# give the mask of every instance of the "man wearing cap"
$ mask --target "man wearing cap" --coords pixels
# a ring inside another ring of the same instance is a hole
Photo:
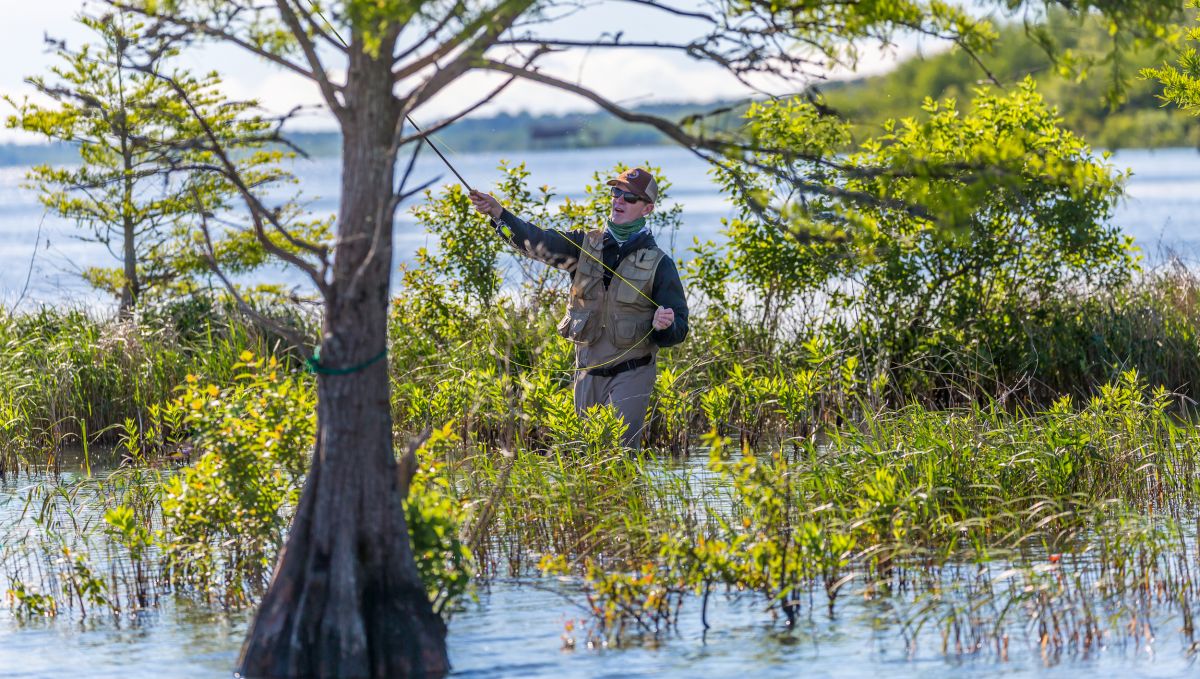
[[[576,345],[576,369],[573,398],[577,412],[583,414],[590,406],[611,403],[628,426],[622,440],[627,447],[640,448],[649,400],[655,383],[657,350],[681,343],[688,333],[688,310],[680,277],[673,261],[659,248],[645,223],[658,198],[658,186],[651,173],[641,168],[631,168],[606,183],[612,187],[611,211],[605,227],[589,231],[579,230],[563,231],[542,229],[515,216],[490,195],[474,191],[469,195],[476,210],[491,217],[500,233],[524,254],[571,273],[571,282],[567,310],[557,330]]]

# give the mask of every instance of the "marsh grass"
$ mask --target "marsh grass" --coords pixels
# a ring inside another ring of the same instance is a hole
[[[226,303],[217,300],[199,299],[147,310],[131,319],[112,319],[80,310],[43,309],[23,314],[0,314],[0,477],[25,465],[40,465],[68,446],[128,444],[130,432],[140,432],[148,453],[153,440],[165,438],[162,409],[188,374],[201,375],[223,383],[233,379],[240,354],[248,350],[259,355],[290,356],[278,339],[240,320]],[[293,315],[292,321],[300,324],[304,320],[291,312],[279,311]]]
[[[621,643],[624,635],[660,634],[678,624],[681,605],[694,599],[706,629],[708,601],[714,595],[753,599],[791,628],[806,609],[834,610],[844,598],[887,600],[895,612],[889,623],[901,630],[910,648],[927,645],[930,632],[940,636],[940,651],[951,654],[1008,653],[1010,640],[1021,639],[1052,663],[1066,654],[1086,654],[1124,639],[1143,644],[1161,628],[1180,629],[1184,647],[1194,652],[1198,562],[1194,531],[1200,432],[1176,414],[1175,398],[1129,372],[1084,403],[1064,398],[1045,409],[1025,411],[996,404],[933,411],[917,405],[869,414],[856,424],[833,428],[821,442],[808,441],[764,455],[714,432],[704,442],[710,453],[709,468],[732,492],[731,502],[706,503],[707,522],[679,516],[654,557],[626,561],[623,567],[592,558],[543,560],[547,572],[581,574],[593,621],[590,633],[599,643]]]
[[[128,508],[130,522],[145,527],[158,524],[160,471],[152,469],[127,468],[69,480],[42,477],[8,497],[8,503],[0,509],[6,539],[0,547],[0,573],[5,581],[8,605],[18,620],[66,615],[81,620],[100,617],[119,621],[153,607],[164,590],[165,581],[155,564],[154,554],[143,546],[128,544],[115,534],[105,517],[118,508]]]
[[[448,615],[471,581],[554,572],[579,582],[597,641],[617,644],[665,635],[687,614],[718,626],[707,605],[715,596],[745,602],[787,626],[817,612],[833,616],[849,599],[889,602],[887,621],[913,649],[932,642],[948,654],[1005,653],[1017,638],[1052,659],[1175,627],[1189,649],[1194,640],[1196,549],[1194,534],[1200,447],[1186,394],[1172,393],[1199,373],[1194,281],[1184,272],[1164,271],[1117,295],[1080,298],[1073,312],[1029,336],[1040,362],[1004,388],[999,365],[958,357],[956,406],[945,408],[944,392],[911,393],[903,403],[889,390],[904,380],[872,374],[862,347],[816,335],[784,343],[754,335],[755,352],[739,345],[745,333],[701,312],[693,318],[694,341],[661,355],[646,451],[638,456],[617,447],[622,425],[609,408],[578,418],[571,403],[571,346],[553,337],[555,295],[496,301],[490,308],[446,307],[413,296],[394,306],[389,350],[397,440],[434,426],[439,443],[424,450],[416,486],[429,495],[407,507],[431,596]],[[40,482],[19,496],[24,504],[0,556],[9,606],[20,617],[114,615],[152,608],[159,597],[178,593],[217,606],[252,606],[283,536],[311,430],[297,426],[283,461],[256,447],[282,424],[297,425],[311,409],[311,386],[284,349],[231,317],[188,309],[175,320],[105,321],[76,311],[1,317],[0,472],[54,470],[71,443],[115,445],[124,467],[74,483]],[[277,368],[278,382],[247,395],[247,352]],[[261,420],[222,429],[252,409]]]
[[[512,449],[501,449],[456,421],[447,422],[422,452],[420,486],[433,492],[410,519],[421,526],[423,564],[442,583],[430,593],[448,615],[471,579],[481,584],[494,577],[535,577],[538,571],[578,579],[592,621],[582,633],[593,643],[623,645],[661,638],[692,614],[706,627],[722,625],[708,610],[713,596],[750,606],[789,629],[806,616],[836,615],[846,600],[888,602],[882,622],[914,653],[929,647],[950,655],[1038,653],[1048,664],[1178,628],[1183,649],[1195,649],[1197,546],[1193,530],[1200,435],[1178,413],[1176,398],[1130,372],[1089,400],[1063,398],[1046,408],[1025,410],[998,403],[934,410],[918,405],[875,412],[812,436],[758,449],[715,432],[689,444],[693,452],[706,451],[707,461],[646,452],[638,456],[618,448],[620,425],[611,409],[598,409],[587,418],[554,417],[554,407],[526,422]],[[6,541],[2,559],[10,608],[18,618],[121,616],[154,607],[161,596],[179,593],[224,607],[252,604],[255,594],[227,569],[239,562],[202,549],[192,557],[211,560],[211,567],[184,566],[159,541],[172,525],[163,500],[205,464],[179,471],[134,465],[78,482],[37,484],[21,495],[24,538]],[[240,399],[276,399],[275,410],[256,406],[267,432],[308,393],[302,381],[287,387],[269,380],[241,396],[194,382],[184,394],[213,400],[197,414],[219,432],[224,412],[243,412]],[[198,475],[188,516],[205,517],[205,484]],[[198,438],[200,453],[232,460],[222,444]],[[198,543],[223,545],[236,520]],[[221,486],[235,493],[238,476],[229,476]],[[242,372],[266,366],[257,360],[240,364]]]

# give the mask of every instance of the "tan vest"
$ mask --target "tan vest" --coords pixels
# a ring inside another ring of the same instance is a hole
[[[583,240],[584,250],[576,264],[566,314],[558,326],[559,334],[577,344],[577,365],[585,367],[607,365],[654,354],[657,348],[649,337],[656,305],[649,299],[658,265],[665,253],[657,247],[644,248],[628,255],[618,265],[607,289],[603,285],[604,272],[602,250],[604,230],[595,230],[586,234]]]

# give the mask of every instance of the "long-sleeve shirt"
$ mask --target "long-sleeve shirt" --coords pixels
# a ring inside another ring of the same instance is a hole
[[[580,257],[586,232],[582,230],[563,231],[540,228],[516,216],[505,208],[496,222],[497,232],[521,252],[528,256],[569,272],[574,277],[577,262]],[[670,257],[662,257],[654,274],[650,296],[657,306],[673,309],[675,319],[670,327],[651,331],[651,339],[657,346],[665,348],[681,343],[688,334],[688,310],[686,298],[677,267]],[[639,232],[623,243],[618,242],[606,229],[602,250],[602,257],[605,269],[603,282],[606,290],[611,281],[612,273],[624,258],[642,249],[657,246],[653,236],[647,231]]]

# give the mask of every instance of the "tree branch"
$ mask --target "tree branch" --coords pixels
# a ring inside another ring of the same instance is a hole
[[[441,58],[448,55],[463,44],[480,30],[484,26],[486,13],[481,11],[478,16],[466,25],[453,36],[439,45],[431,52],[399,68],[393,72],[393,80],[398,82],[414,75],[437,62]],[[397,61],[415,52],[416,46],[405,51],[401,56],[396,57]],[[450,15],[454,15],[452,10],[448,15],[447,19],[439,24],[438,30],[449,22]],[[433,37],[433,32],[421,40],[417,45],[423,44]]]
[[[292,5],[290,0],[276,0],[276,4],[282,17],[301,49],[307,60],[315,82],[317,83],[330,110],[340,121],[344,121],[345,109],[342,103],[337,98],[338,87],[331,82],[313,43],[310,39]]]
[[[328,298],[332,291],[322,272],[328,270],[328,261],[322,249],[294,237],[280,224],[272,211],[267,209],[244,181],[239,170],[229,157],[208,121],[198,110],[185,90],[171,77],[152,71],[152,75],[165,81],[174,89],[201,128],[210,145],[209,149],[218,160],[221,165],[208,167],[217,170],[233,184],[250,210],[255,233],[258,240],[269,253],[305,272],[324,297]],[[322,265],[321,271],[297,255],[281,247],[268,237],[263,226],[264,217],[293,246],[310,252],[320,258]]]
[[[256,45],[234,34],[205,22],[190,20],[176,16],[152,12],[140,7],[117,0],[102,0],[118,11],[130,12],[168,25],[183,29],[190,33],[199,33],[234,45],[287,70],[311,80],[317,81],[314,73],[276,53]]]
[[[716,18],[709,14],[678,9],[653,0],[623,0],[629,3],[654,8],[681,17],[700,19],[716,25],[721,24]]]
[[[286,339],[300,352],[305,360],[309,359],[313,353],[308,343],[299,333],[259,312],[248,304],[219,265],[207,221],[209,215],[198,194],[194,194],[200,221],[200,227],[205,247],[204,255],[210,269],[218,278],[237,304],[239,309],[256,322],[270,329]]]
[[[430,40],[436,37],[454,18],[458,17],[460,13],[464,8],[462,0],[457,0],[454,6],[449,9],[441,19],[434,27],[427,31],[425,35],[405,50],[394,57],[394,63],[398,63],[403,60],[412,55]]]
[[[398,82],[411,76],[436,63],[438,59],[448,55],[483,28],[484,32],[460,52],[451,63],[426,80],[405,98],[410,110],[417,107],[470,68],[475,59],[479,58],[528,8],[535,4],[538,0],[503,0],[489,11],[482,11],[475,19],[456,35],[443,43],[431,53],[395,71],[393,77]]]
[[[515,75],[508,78],[493,90],[470,106],[451,116],[438,121],[415,134],[402,137],[393,142],[393,150],[397,149],[409,142],[424,139],[468,115],[492,100],[517,79]],[[402,131],[403,127],[401,124],[398,131]]]

